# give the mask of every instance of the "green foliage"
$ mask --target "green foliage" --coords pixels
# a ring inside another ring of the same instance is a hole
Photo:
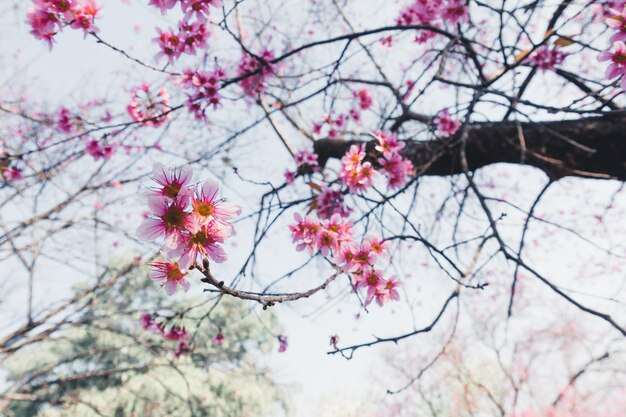
[[[263,354],[274,348],[275,339],[266,329],[275,326],[275,317],[270,313],[264,313],[261,323],[244,302],[228,297],[168,298],[148,279],[145,269],[125,274],[112,268],[105,279],[119,275],[111,285],[104,286],[88,293],[60,331],[37,343],[23,348],[1,363],[13,386],[8,392],[22,395],[25,400],[15,401],[9,409],[9,415],[24,417],[116,416],[251,416],[276,415],[284,406],[281,394],[273,382],[268,368],[263,365]],[[176,325],[185,327],[191,335],[190,350],[177,359],[173,354],[177,343],[142,328],[139,319],[143,311],[157,313],[166,328]],[[212,339],[221,330],[225,337],[224,343],[218,346]]]

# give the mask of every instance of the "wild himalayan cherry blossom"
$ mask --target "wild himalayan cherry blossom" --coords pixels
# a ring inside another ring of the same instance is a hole
[[[53,44],[53,37],[65,27],[68,26],[74,29],[82,29],[86,37],[89,32],[98,32],[98,28],[95,25],[95,20],[98,16],[101,9],[100,5],[92,0],[33,0],[33,6],[29,11],[27,15],[27,22],[31,28],[30,32],[35,38],[46,41],[51,49]]]
[[[608,26],[616,30],[616,33],[613,34],[611,38],[610,37],[611,42],[626,41],[626,5],[622,5],[620,8],[616,8],[611,10],[612,16],[606,19],[605,21]]]
[[[152,40],[159,46],[160,51],[156,56],[157,59],[165,57],[171,65],[184,53],[192,55],[196,54],[197,48],[203,49],[207,47],[207,40],[210,34],[205,22],[198,22],[190,23],[182,20],[176,30],[171,28],[165,29],[157,28],[157,37]]]
[[[564,60],[566,56],[560,49],[559,47],[554,47],[550,48],[544,45],[536,50],[530,57],[529,60],[530,64],[539,68],[544,71],[550,70],[554,70],[557,65],[561,64]]]
[[[363,162],[366,155],[365,150],[365,145],[352,145],[348,151],[341,159],[342,167],[341,165],[340,177],[344,185],[348,186],[349,192],[354,193],[365,190],[371,186],[373,177],[377,173],[370,162]]]
[[[199,185],[190,185],[192,170],[188,168],[166,170],[162,165],[156,164],[153,171],[155,185],[148,188],[147,195],[149,214],[139,227],[137,234],[141,239],[150,240],[165,238],[165,248],[168,256],[175,259],[171,261],[160,261],[154,264],[152,278],[156,280],[165,280],[164,285],[168,294],[173,293],[179,282],[185,291],[189,288],[185,277],[189,268],[193,265],[202,265],[204,260],[222,262],[226,260],[226,254],[221,246],[234,232],[231,220],[241,212],[240,207],[226,202],[219,195],[219,185],[212,180]]]
[[[176,347],[172,353],[174,357],[178,358],[184,353],[188,351],[189,333],[182,327],[174,325],[168,330],[165,329],[165,322],[157,322],[156,320],[157,315],[145,312],[140,315],[140,323],[143,329],[151,332],[162,337],[166,340],[176,342]]]
[[[286,351],[288,346],[288,341],[287,336],[281,335],[279,335],[277,336],[279,343],[278,353],[282,353]]]
[[[338,266],[342,268],[344,272],[351,275],[355,289],[367,288],[366,305],[375,299],[379,305],[383,305],[386,301],[399,299],[399,295],[396,289],[399,284],[396,278],[384,279],[381,272],[373,267],[378,260],[387,258],[387,253],[392,243],[373,237],[366,237],[360,244],[355,241],[351,222],[335,214],[331,218],[320,221],[307,217],[303,217],[297,212],[294,216],[296,223],[289,226],[292,233],[292,237],[298,251],[307,249],[311,255],[317,252],[326,257],[332,257]]]
[[[150,0],[148,5],[156,7],[161,11],[161,14],[165,15],[167,11],[168,10],[174,8],[178,0]]]
[[[163,281],[161,285],[165,290],[168,295],[173,295],[176,291],[179,285],[180,285],[185,292],[189,291],[190,285],[186,278],[187,271],[180,269],[178,263],[174,262],[175,263],[169,262],[158,261],[151,264],[150,278],[155,281]]]
[[[211,7],[221,7],[221,0],[150,0],[149,5],[153,6],[159,9],[162,14],[173,8],[179,3],[184,14],[183,18],[179,21],[176,29],[169,28],[165,29],[157,28],[157,37],[153,40],[159,45],[160,51],[157,55],[157,58],[165,57],[171,65],[183,54],[195,55],[198,49],[207,49],[207,40],[211,34],[208,28],[209,24],[208,18]]]
[[[243,89],[245,94],[251,97],[255,97],[260,92],[264,91],[266,87],[265,81],[272,74],[274,70],[271,62],[274,58],[274,53],[268,49],[264,49],[258,57],[244,53],[238,65],[237,72],[237,77],[245,77],[238,82]]]
[[[325,187],[317,196],[315,200],[317,211],[317,215],[322,219],[327,219],[336,214],[342,217],[348,217],[352,211],[352,208],[348,207],[344,204],[344,197],[342,192],[338,190],[334,190],[329,187]]]
[[[160,163],[155,163],[153,167],[152,179],[157,185],[148,188],[146,195],[156,197],[165,197],[172,201],[188,199],[191,195],[190,182],[193,176],[193,171],[189,166],[185,166],[180,169],[169,170]]]
[[[71,133],[74,129],[73,123],[73,119],[72,115],[68,109],[64,107],[61,107],[57,115],[56,121],[58,129],[63,133]]]
[[[199,20],[206,20],[206,16],[208,16],[210,12],[210,7],[221,7],[223,1],[219,0],[181,0],[181,7],[185,15],[184,19],[189,19],[193,15]]]
[[[290,185],[294,183],[295,179],[295,173],[287,169],[284,173],[284,177],[286,184]]]
[[[90,140],[87,144],[85,148],[85,152],[93,157],[94,161],[98,161],[100,159],[107,160],[111,158],[113,154],[114,150],[114,146],[109,144],[103,144],[96,140]]]
[[[348,116],[344,114],[340,114],[337,116],[335,118],[333,112],[324,116],[321,122],[313,124],[312,130],[314,134],[318,135],[322,135],[322,128],[325,127],[327,128],[326,136],[332,139],[337,138],[339,134],[345,125],[347,120],[348,120]],[[360,120],[360,114],[359,110],[355,109],[351,109],[349,115],[355,120]]]
[[[16,167],[2,166],[0,166],[0,175],[4,181],[14,181],[23,179],[23,174],[21,169]]]
[[[216,336],[214,336],[212,340],[213,344],[218,345],[222,345],[225,343],[226,339],[224,335],[221,331],[219,331]]]
[[[295,172],[289,170],[285,170],[284,177],[287,184],[292,184],[296,178],[297,174],[311,174],[315,172],[319,171],[318,158],[316,154],[306,150],[301,150],[296,153],[295,158],[296,163],[297,167]]]
[[[301,150],[296,153],[295,158],[298,168],[305,166],[314,167],[318,167],[318,158],[317,154],[311,152],[306,150]]]
[[[438,133],[443,136],[452,136],[457,132],[461,125],[460,120],[453,119],[450,114],[448,109],[444,109],[436,119],[436,124]]]
[[[613,52],[604,52],[599,55],[598,60],[601,61],[612,61],[606,71],[606,78],[612,79],[626,74],[626,45],[623,41],[618,41],[613,44],[614,50]],[[623,77],[620,84],[623,89],[626,89],[626,77]]]
[[[215,68],[212,72],[197,70],[185,70],[182,76],[181,83],[187,94],[186,106],[195,119],[199,121],[206,121],[206,111],[210,106],[214,109],[220,106],[220,102],[221,98],[219,93],[220,83],[225,74],[223,70],[219,68]]]
[[[139,122],[140,125],[145,126],[159,127],[171,118],[169,111],[171,110],[169,100],[169,96],[167,92],[164,88],[160,88],[156,96],[151,92],[149,84],[144,84],[132,89],[131,94],[131,100],[127,107],[127,111],[133,120]]]
[[[412,162],[402,156],[400,151],[405,147],[405,143],[398,140],[395,136],[380,132],[373,134],[377,141],[377,145],[375,149],[382,153],[383,157],[379,158],[377,162],[381,165],[380,171],[387,177],[387,184],[390,189],[399,188],[405,184],[412,174],[414,168]]]
[[[366,110],[370,108],[372,104],[372,99],[367,89],[365,88],[364,88],[354,92],[354,97],[358,99],[359,101],[359,106],[361,110]]]
[[[468,21],[468,10],[465,0],[414,0],[414,2],[402,10],[401,14],[396,20],[396,24],[405,26],[412,25],[425,25],[439,27],[443,22],[455,25],[460,22]],[[431,34],[426,37],[430,38],[435,35],[434,32],[427,32]],[[423,42],[425,39],[421,36],[417,38]]]

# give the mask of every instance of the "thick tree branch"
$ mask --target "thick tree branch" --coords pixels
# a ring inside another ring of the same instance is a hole
[[[598,117],[587,117],[574,120],[527,123],[512,121],[493,123],[476,123],[468,127],[465,151],[469,170],[474,171],[485,166],[498,163],[526,164],[541,169],[553,180],[568,176],[589,178],[626,180],[626,113],[621,111],[608,113]],[[446,176],[464,173],[459,154],[462,144],[455,138],[419,142],[408,141],[404,153],[414,164],[419,175]],[[322,167],[330,158],[341,158],[351,145],[365,143],[361,141],[323,139],[315,142],[314,147]],[[375,141],[366,142],[369,155],[375,155]],[[523,146],[520,145],[520,131],[523,135]]]

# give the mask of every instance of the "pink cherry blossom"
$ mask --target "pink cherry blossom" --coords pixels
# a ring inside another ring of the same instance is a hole
[[[402,151],[405,147],[405,143],[397,139],[396,135],[390,134],[386,134],[381,132],[377,132],[373,134],[373,135],[377,142],[375,149],[382,153],[385,158],[389,157]]]
[[[127,107],[127,111],[133,120],[137,121],[140,125],[145,126],[159,127],[171,118],[169,113],[171,109],[169,105],[169,96],[167,92],[164,88],[160,88],[156,96],[151,93],[150,88],[148,84],[144,84],[132,89],[131,94],[131,100]]]
[[[219,91],[221,81],[225,74],[223,70],[217,67],[211,72],[196,70],[185,70],[182,75],[181,82],[187,93],[188,98],[185,104],[196,120],[201,121],[206,121],[206,112],[209,107],[215,109],[220,106],[221,98]]]
[[[171,9],[175,6],[178,1],[179,0],[149,0],[149,5],[152,6],[156,7],[160,10],[161,14],[165,15],[167,11],[167,10]]]
[[[199,20],[204,21],[210,12],[210,7],[221,7],[223,1],[219,0],[181,0],[181,7],[185,15],[184,19],[188,19],[192,16],[195,16]]]
[[[158,261],[150,264],[150,278],[155,281],[163,281],[160,287],[164,287],[168,295],[173,295],[176,291],[179,284],[186,293],[189,289],[190,285],[186,279],[187,271],[181,270],[178,263]]]
[[[343,217],[348,217],[352,211],[352,209],[348,207],[343,203],[344,197],[340,191],[327,187],[316,197],[317,211],[317,215],[322,219],[327,219],[336,214],[337,214]]]
[[[192,216],[186,210],[189,201],[182,199],[171,201],[164,197],[148,197],[148,204],[152,214],[142,222],[137,232],[138,238],[146,240],[154,240],[165,236],[168,249],[177,249],[193,222]]]
[[[65,27],[69,26],[74,29],[79,29],[84,31],[85,36],[90,32],[98,32],[98,28],[95,25],[95,21],[102,7],[93,0],[33,0],[33,6],[29,11],[27,15],[27,22],[31,28],[30,33],[36,38],[46,41],[51,49],[53,44],[53,37]]]
[[[177,342],[175,350],[172,353],[175,358],[178,358],[185,353],[189,351],[189,346],[187,341],[186,340],[182,340],[178,342]]]
[[[164,338],[171,341],[180,341],[187,340],[189,336],[189,334],[184,328],[174,325],[167,331],[163,333]]]
[[[564,60],[566,56],[558,47],[549,48],[549,47],[544,45],[536,50],[530,57],[529,60],[530,64],[536,66],[544,71],[550,70],[554,70],[557,65],[561,64]]]
[[[233,218],[241,214],[241,207],[237,205],[225,202],[225,199],[219,197],[219,184],[215,181],[210,180],[205,182],[197,189],[192,202],[192,214],[201,226],[205,225],[211,222],[217,222],[228,229],[232,229],[230,222]]]
[[[623,41],[618,41],[613,44],[614,50],[613,52],[603,52],[598,57],[598,61],[612,61],[608,68],[605,75],[607,79],[612,79],[626,74],[626,45]],[[623,77],[620,83],[621,87],[626,89],[626,77]]]
[[[52,48],[53,42],[53,37],[61,28],[59,17],[53,13],[50,12],[45,9],[35,9],[30,10],[27,15],[27,22],[31,28],[30,33],[37,39],[43,40],[47,42],[50,48]]]
[[[155,330],[157,326],[155,321],[154,320],[154,316],[149,313],[145,312],[141,314],[140,319],[140,323],[143,329],[146,330]]]
[[[307,150],[301,150],[296,153],[295,158],[298,168],[303,167],[314,167],[312,168],[318,167],[318,156],[314,153]]]
[[[182,54],[183,48],[181,40],[178,34],[171,28],[164,30],[160,28],[157,28],[157,37],[153,39],[158,45],[161,51],[156,56],[157,59],[163,57],[167,58],[168,63],[173,64],[180,56]]]
[[[61,107],[57,115],[57,126],[61,132],[66,133],[72,133],[73,129],[74,129],[72,119],[72,115],[68,109],[64,107]]]
[[[461,122],[451,117],[448,109],[444,109],[440,114],[436,120],[437,130],[440,135],[445,136],[451,136],[455,134],[461,126]]]
[[[468,20],[468,9],[466,4],[466,0],[447,0],[442,12],[441,16],[443,20],[448,22],[452,24],[456,24]]]
[[[271,62],[274,58],[274,53],[266,48],[261,53],[258,58],[246,53],[242,56],[237,69],[237,77],[244,77],[239,83],[243,89],[245,94],[251,97],[255,96],[260,92],[264,91],[266,87],[265,81],[274,71]]]
[[[361,110],[366,110],[370,108],[372,104],[372,99],[370,95],[369,96],[369,91],[365,88],[364,88],[354,92],[354,97],[358,99],[359,101],[359,106]]]
[[[348,152],[341,159],[342,165],[340,173],[340,177],[344,185],[348,186],[349,191],[352,193],[365,190],[371,186],[373,177],[377,173],[372,166],[370,162],[362,162],[365,157],[365,145],[352,145]]]
[[[227,258],[226,254],[221,245],[232,233],[230,228],[216,222],[202,225],[193,217],[192,224],[186,228],[188,233],[183,234],[181,243],[173,253],[180,256],[180,262],[181,267],[187,269],[194,264],[201,265],[203,260],[206,259],[219,263],[224,262]]]
[[[605,20],[606,24],[610,27],[617,30],[610,39],[611,42],[626,41],[626,5],[622,5],[622,7],[618,9],[610,10],[615,14]]]
[[[5,181],[14,181],[23,179],[23,175],[22,170],[16,167],[5,167],[0,169],[0,173],[1,175]]]
[[[190,197],[191,193],[189,189],[189,184],[193,175],[193,171],[191,167],[185,166],[179,169],[167,169],[161,164],[155,163],[153,168],[152,179],[158,185],[148,189],[148,195],[157,197],[160,196],[165,197],[171,200],[177,200]]]
[[[286,183],[290,185],[294,183],[296,173],[289,170],[286,170],[283,175]]]
[[[381,166],[380,170],[387,178],[388,188],[393,189],[398,188],[403,186],[411,176],[414,168],[412,162],[404,158],[398,154],[395,154],[388,158],[379,158],[378,161]]]
[[[279,335],[277,336],[279,343],[278,353],[282,353],[286,351],[288,346],[288,341],[287,336],[281,335]]]
[[[75,29],[83,29],[85,37],[90,32],[98,32],[99,30],[95,26],[95,19],[97,18],[101,8],[94,0],[83,0],[82,4],[73,9],[73,22],[70,26]]]
[[[96,140],[92,140],[87,143],[85,148],[85,152],[93,157],[94,161],[98,161],[100,159],[107,160],[111,158],[113,154],[114,150],[114,146],[107,144],[103,144]]]
[[[214,336],[212,340],[213,344],[218,345],[218,346],[224,344],[226,340],[225,336],[224,335],[221,331],[219,331],[216,336]]]
[[[306,248],[312,255],[316,248],[317,236],[321,228],[319,223],[307,217],[302,218],[299,213],[295,213],[294,216],[296,223],[288,226],[292,234],[292,239],[294,243],[298,243],[295,250],[301,251]]]

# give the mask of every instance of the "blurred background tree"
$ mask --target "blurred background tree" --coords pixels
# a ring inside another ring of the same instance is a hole
[[[115,266],[109,267],[96,288],[77,288],[73,311],[55,327],[50,327],[25,343],[18,336],[11,345],[15,349],[0,365],[8,374],[9,386],[2,396],[5,403],[0,406],[8,416],[53,416],[57,417],[84,416],[250,416],[273,415],[286,407],[281,389],[275,384],[262,356],[275,346],[275,340],[263,326],[263,322],[252,316],[243,301],[229,297],[187,298],[182,301],[154,292],[154,284],[146,277],[146,270],[127,262],[118,261]],[[187,331],[188,346],[176,357],[177,341],[171,340],[172,328]],[[163,332],[143,328],[141,320],[142,314],[151,314],[153,323],[160,323]],[[272,327],[276,326],[274,315],[268,314],[262,318]]]

